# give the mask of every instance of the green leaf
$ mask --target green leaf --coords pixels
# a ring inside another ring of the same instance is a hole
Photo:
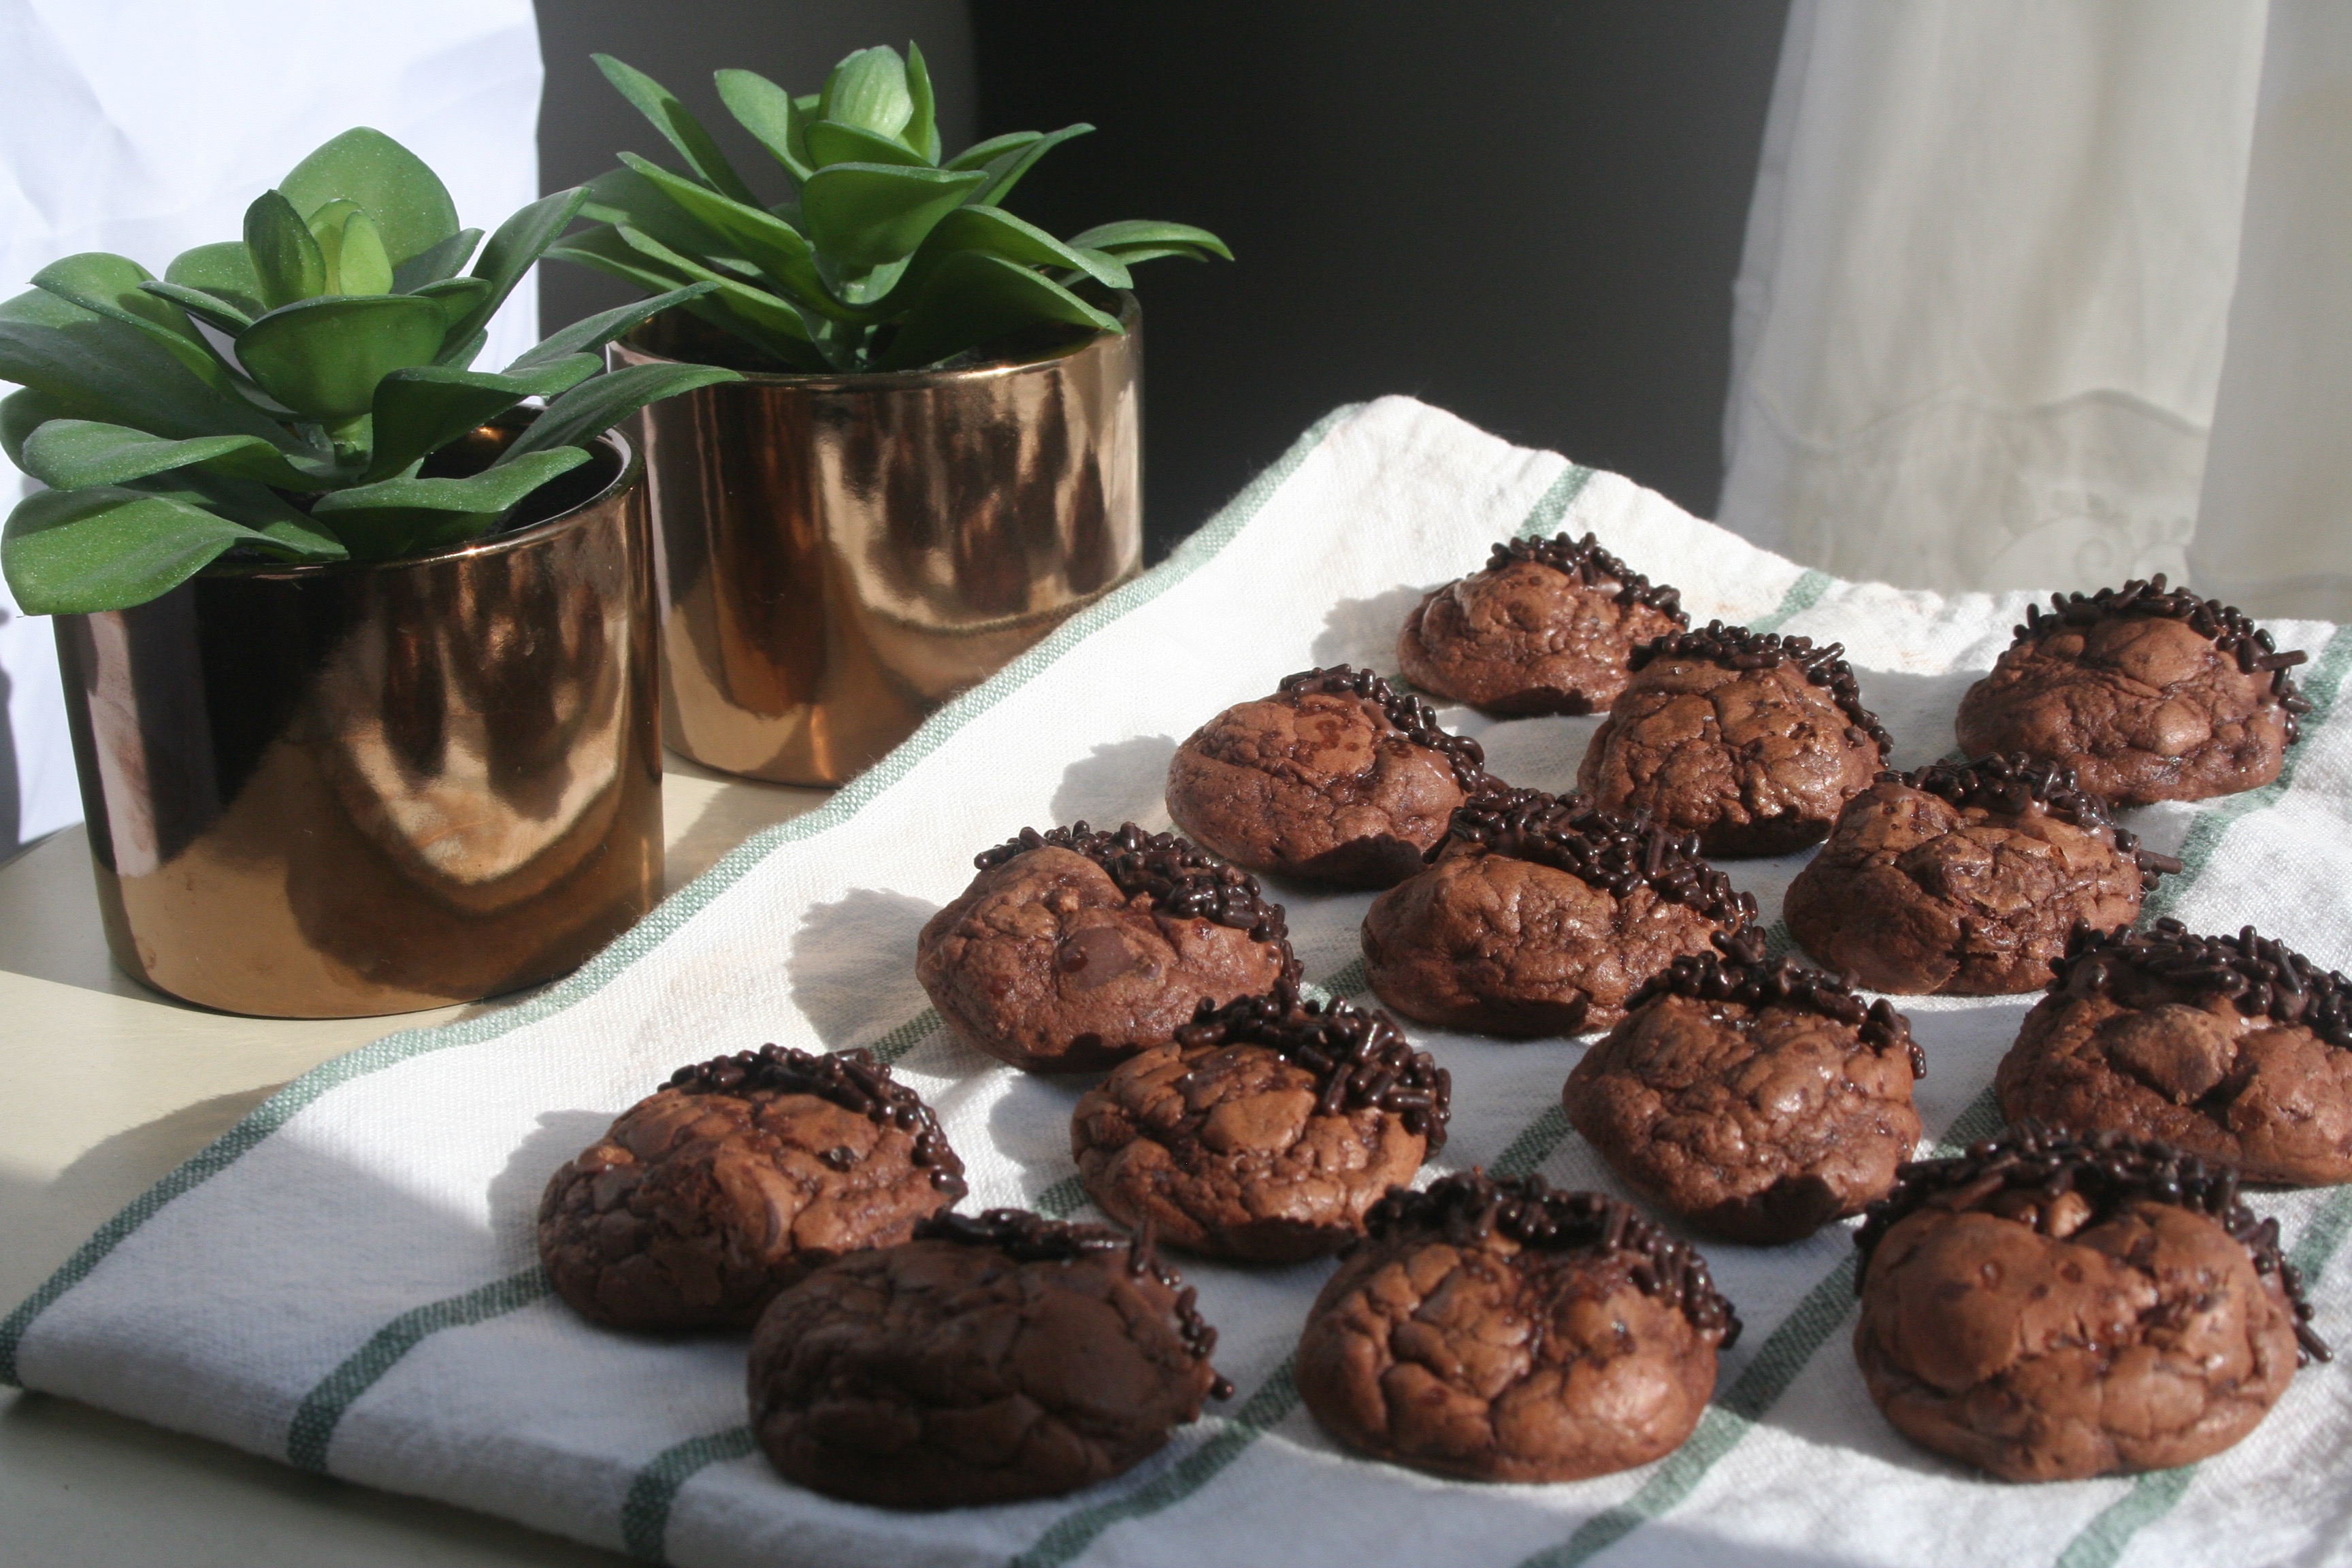
[[[12,511],[0,536],[0,559],[9,587],[25,612],[37,615],[88,613],[126,608],[160,597],[237,544],[251,543],[282,554],[285,547],[267,535],[185,501],[110,486],[71,490],[44,490],[27,498]]]
[[[236,339],[236,353],[247,371],[268,394],[310,418],[332,425],[369,412],[376,384],[392,371],[431,363],[445,341],[446,321],[438,303],[411,295],[305,300],[267,314]]]
[[[140,331],[163,347],[189,372],[226,395],[231,391],[229,373],[177,306],[145,291],[141,285],[152,279],[143,268],[128,258],[102,252],[86,252],[64,258],[35,273],[32,283],[73,305]]]
[[[1213,233],[1192,226],[1152,220],[1126,220],[1097,226],[1071,237],[1067,243],[1074,247],[1092,247],[1124,256],[1129,249],[1173,245],[1192,247],[1231,260],[1232,251]]]
[[[448,192],[428,165],[395,141],[378,131],[360,126],[336,136],[308,155],[280,181],[278,188],[299,216],[308,216],[339,197],[363,207],[378,229],[386,257],[395,267],[438,246],[459,231],[457,215]]]
[[[708,295],[685,301],[683,308],[721,331],[729,332],[794,369],[824,369],[826,363],[813,347],[806,324],[779,300],[740,284],[720,283]],[[553,258],[585,265],[653,293],[675,290],[682,284],[700,281],[631,247],[613,226],[605,226],[578,233],[547,253]],[[726,300],[738,291],[748,300],[746,313],[730,309]],[[785,310],[790,321],[775,312]]]
[[[586,442],[648,404],[702,386],[741,380],[738,372],[719,367],[670,363],[624,367],[586,382],[553,399],[516,441],[493,463],[490,472],[538,454]]]
[[[274,189],[265,192],[247,207],[244,222],[245,243],[261,288],[263,303],[272,310],[324,293],[327,284],[325,258],[299,212],[283,194]]]
[[[327,257],[333,292],[354,296],[391,293],[394,272],[377,226],[363,210],[353,209],[335,229],[335,243],[331,247],[321,240],[321,250]]]
[[[1173,257],[1204,263],[1217,258],[1202,247],[1188,245],[1170,244],[1161,246],[1149,245],[1121,247],[1116,251],[1089,251],[1089,254],[1106,256],[1130,269],[1145,261]]]
[[[589,452],[574,445],[518,457],[511,444],[497,463],[477,474],[462,478],[393,478],[337,491],[321,498],[311,510],[313,517],[336,518],[352,513],[389,509],[430,510],[496,515],[511,508],[545,482],[589,459]]]
[[[0,379],[39,390],[61,405],[61,413],[129,426],[170,438],[246,433],[257,436],[284,450],[300,450],[301,444],[260,409],[199,379],[148,335],[37,289],[0,304]]]
[[[482,231],[478,228],[466,228],[394,267],[392,292],[413,293],[425,285],[452,278],[465,266],[482,238]]]
[[[975,205],[999,205],[1024,175],[1048,152],[1066,142],[1093,131],[1093,125],[1082,121],[1042,136],[1018,149],[1001,153],[987,164],[988,183],[970,199]]]
[[[591,199],[583,205],[581,216],[599,224],[625,224],[656,238],[674,251],[696,257],[716,269],[750,280],[759,278],[758,268],[746,259],[733,254],[725,239],[686,212],[652,182],[630,167],[619,167],[590,183]]]
[[[684,279],[715,283],[714,297],[731,313],[760,321],[768,332],[805,342],[810,336],[810,325],[792,301],[714,271],[692,258],[671,250],[625,225],[615,226],[614,232],[623,244]]]
[[[818,169],[803,188],[802,213],[818,249],[845,267],[873,267],[910,255],[936,223],[987,182],[981,173],[894,167],[867,163],[846,163]]]
[[[664,310],[710,293],[718,285],[699,281],[591,316],[556,331],[507,366],[507,374],[513,374],[551,361],[596,350]]]
[[[395,477],[420,458],[512,408],[529,395],[553,395],[593,374],[600,366],[594,356],[583,354],[550,362],[537,376],[499,375],[433,365],[393,372],[375,387],[372,422],[374,448],[361,482],[370,484]]]
[[[19,469],[25,468],[24,446],[41,425],[57,419],[75,416],[63,405],[41,392],[29,388],[22,388],[0,399],[0,451]]]
[[[1018,264],[982,251],[964,250],[945,257],[933,271],[886,353],[875,363],[877,370],[911,369],[931,364],[1028,327],[1055,321],[1115,332],[1122,330],[1116,319],[1092,307],[1067,289]]]
[[[747,69],[725,68],[713,74],[720,99],[735,120],[785,168],[796,184],[806,179],[814,167],[792,96],[771,79]]]
[[[119,484],[180,468],[200,467],[217,474],[292,490],[314,490],[328,488],[331,479],[298,468],[270,444],[250,436],[226,436],[168,441],[123,426],[64,417],[44,423],[22,444],[22,468],[58,490]]]
[[[705,184],[723,195],[756,206],[756,197],[729,163],[709,133],[672,93],[653,79],[609,55],[598,53],[591,57],[608,81],[661,132]]]
[[[913,110],[902,137],[907,145],[920,154],[926,164],[937,164],[941,149],[937,126],[933,89],[924,58],[919,45],[910,40],[904,76]]]
[[[483,329],[529,268],[575,218],[589,195],[585,187],[575,187],[547,195],[516,211],[489,237],[469,275],[490,284],[490,294],[448,328],[451,342],[460,344]]]
[[[211,293],[165,281],[149,279],[140,283],[141,290],[167,300],[232,336],[251,324],[252,317]]]
[[[830,294],[818,275],[809,240],[787,224],[759,208],[733,202],[625,152],[621,156],[625,163],[692,218],[710,229],[754,264],[789,295],[830,315],[848,314]]]
[[[817,120],[869,131],[885,138],[896,138],[912,117],[915,106],[906,80],[905,64],[895,49],[885,45],[853,52],[838,63],[827,78],[819,97]]]
[[[965,206],[949,214],[933,228],[901,283],[899,301],[908,302],[927,285],[931,270],[948,255],[965,250],[983,251],[1025,266],[1067,268],[1093,278],[1108,289],[1120,289],[1132,286],[1127,268],[1115,258],[1065,244],[1044,230],[996,207]]]
[[[249,318],[265,312],[261,286],[247,246],[240,240],[201,246],[182,253],[168,266],[164,278],[170,283],[210,294]]]
[[[1031,131],[1006,133],[972,145],[944,163],[942,167],[958,171],[982,169],[1000,157],[1021,151],[1041,140],[1044,133]]]
[[[847,163],[877,163],[905,167],[929,167],[929,162],[895,139],[856,127],[818,121],[805,127],[805,142],[814,163],[819,168]]]

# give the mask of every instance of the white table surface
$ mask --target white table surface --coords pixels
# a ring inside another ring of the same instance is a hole
[[[152,991],[113,968],[105,952],[83,832],[78,827],[54,836],[0,868],[0,1313],[27,1296],[99,1226],[280,1087],[317,1064],[396,1029],[452,1020],[505,1004],[490,1003],[383,1018],[309,1021],[237,1018],[189,1006]],[[0,1391],[0,1563],[14,1568],[246,1568],[249,1565],[607,1565],[627,1561],[482,1515],[371,1490],[44,1395]],[[668,885],[674,890],[751,834],[821,805],[828,792],[751,784],[668,756],[664,792]]]

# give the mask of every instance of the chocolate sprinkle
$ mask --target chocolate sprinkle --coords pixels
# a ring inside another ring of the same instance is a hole
[[[864,1047],[827,1055],[766,1044],[756,1052],[744,1051],[677,1069],[665,1086],[685,1094],[802,1094],[820,1098],[882,1125],[915,1133],[911,1163],[929,1170],[932,1187],[960,1199],[968,1192],[963,1165],[946,1140],[930,1108],[909,1088],[897,1081],[884,1065]]]
[[[1380,704],[1389,722],[1412,743],[1446,755],[1461,788],[1475,795],[1496,785],[1484,768],[1484,751],[1475,740],[1452,734],[1439,727],[1433,709],[1423,700],[1396,691],[1383,678],[1367,670],[1341,665],[1293,673],[1280,680],[1278,691],[1286,696],[1316,694],[1350,696]]]
[[[1613,602],[1622,605],[1644,604],[1686,627],[1689,617],[1679,605],[1679,589],[1652,583],[1646,576],[1631,569],[1623,561],[1599,546],[1596,534],[1589,532],[1579,542],[1563,532],[1549,540],[1512,540],[1494,544],[1486,570],[1493,573],[1525,561],[1547,566],[1589,587],[1615,586]]]
[[[1246,932],[1255,942],[1278,944],[1285,976],[1295,981],[1300,969],[1288,940],[1285,908],[1264,898],[1258,880],[1236,867],[1173,833],[1150,834],[1130,821],[1113,832],[1094,830],[1082,819],[1071,826],[1039,831],[1025,826],[1015,838],[975,856],[974,866],[983,871],[996,868],[1024,854],[1047,846],[1070,850],[1097,863],[1126,896],[1148,896],[1155,911],[1177,919],[1202,919]]]
[[[2152,1200],[2206,1215],[2244,1247],[2259,1274],[2276,1274],[2295,1318],[2300,1363],[2331,1360],[2330,1349],[2308,1324],[2312,1314],[2299,1272],[2282,1252],[2276,1219],[2259,1219],[2239,1196],[2239,1173],[2154,1140],[2137,1140],[2109,1130],[2085,1137],[2065,1129],[2027,1121],[1993,1138],[1973,1143],[1961,1156],[1904,1163],[1890,1194],[1871,1205],[1855,1238],[1862,1258],[1855,1279],[1859,1293],[1877,1243],[1896,1222],[1927,1206],[1975,1211],[1998,1192],[2029,1192],[2048,1202],[2074,1191],[2091,1205],[2091,1224],[2109,1219],[2133,1200]]]
[[[1926,1054],[1911,1034],[1907,1019],[1883,997],[1866,1004],[1855,993],[1853,978],[1803,966],[1787,956],[1767,962],[1764,933],[1750,930],[1734,933],[1719,933],[1713,939],[1723,952],[1680,956],[1639,988],[1626,1003],[1629,1015],[1652,998],[1673,995],[1706,1002],[1737,1004],[1756,1010],[1769,1006],[1802,1010],[1858,1028],[1860,1040],[1880,1055],[1900,1048],[1906,1053],[1916,1079],[1927,1076]]]
[[[2278,651],[2271,637],[2238,608],[2196,595],[2186,587],[2167,589],[2165,574],[2157,574],[2150,579],[2133,579],[2119,588],[2104,588],[2087,595],[2078,592],[2053,595],[2051,612],[2030,604],[2024,624],[2014,627],[2014,645],[2039,639],[2066,626],[2080,626],[2130,616],[2179,619],[2213,642],[2219,651],[2233,656],[2241,673],[2272,672],[2272,690],[2286,714],[2285,739],[2289,744],[2299,739],[2298,717],[2309,711],[2312,704],[2301,695],[2286,671],[2308,658],[2305,650]]]
[[[1877,781],[1891,782],[1936,795],[1958,808],[1975,807],[2018,817],[2037,807],[2090,832],[2107,831],[2119,853],[2132,858],[2141,873],[2143,892],[2154,889],[2160,875],[2179,872],[2183,868],[2180,860],[2143,847],[2137,835],[2116,825],[2104,801],[2078,788],[2074,768],[2057,762],[2038,762],[2026,752],[1990,755],[1961,763],[1937,762],[1909,773],[1882,772]]]
[[[1317,1113],[1335,1116],[1352,1110],[1373,1109],[1398,1116],[1408,1132],[1424,1137],[1430,1155],[1444,1148],[1450,1114],[1451,1075],[1425,1051],[1415,1051],[1387,1012],[1360,1010],[1342,999],[1327,1003],[1301,1002],[1293,984],[1282,983],[1267,994],[1236,999],[1219,1008],[1203,997],[1191,1023],[1174,1031],[1175,1044],[1186,1048],[1237,1044],[1264,1045],[1314,1074],[1321,1084]]]
[[[915,1240],[942,1240],[963,1246],[993,1247],[1016,1262],[1072,1261],[1089,1255],[1126,1251],[1128,1272],[1138,1277],[1148,1274],[1177,1294],[1175,1306],[1180,1335],[1195,1360],[1206,1362],[1213,1352],[1218,1333],[1198,1312],[1196,1289],[1183,1284],[1180,1276],[1160,1258],[1150,1225],[1132,1238],[1107,1226],[1054,1219],[1023,1209],[995,1208],[972,1216],[942,1210],[917,1223],[912,1234]],[[1210,1389],[1213,1398],[1230,1399],[1234,1390],[1229,1380],[1218,1375]]]
[[[1446,838],[1426,851],[1426,859],[1438,859],[1452,840],[1482,846],[1491,853],[1552,867],[1622,900],[1644,882],[1664,899],[1693,909],[1707,919],[1736,931],[1754,924],[1759,913],[1753,896],[1734,889],[1727,876],[1700,857],[1696,835],[1675,835],[1640,812],[1622,816],[1603,812],[1584,795],[1556,795],[1535,790],[1498,788],[1454,810]]]
[[[1856,743],[1865,739],[1875,744],[1883,759],[1892,753],[1892,739],[1874,714],[1864,706],[1853,668],[1843,658],[1843,644],[1833,643],[1816,647],[1808,637],[1759,632],[1716,620],[1704,628],[1668,634],[1633,649],[1629,665],[1636,672],[1658,658],[1696,658],[1738,671],[1774,668],[1785,660],[1797,666],[1810,683],[1825,689],[1851,721]]]
[[[2194,935],[2178,919],[2159,918],[2146,931],[2099,931],[2078,925],[2049,989],[2061,991],[2079,967],[2095,967],[2085,978],[2093,986],[2104,985],[2109,966],[2121,965],[2192,994],[2228,996],[2240,1013],[2249,1017],[2266,1015],[2280,1024],[2302,1026],[2332,1047],[2352,1049],[2352,983],[2339,973],[2323,970],[2297,952],[2246,925],[2235,937]]]
[[[1719,1349],[1731,1349],[1742,1328],[1732,1304],[1715,1289],[1706,1262],[1688,1244],[1674,1240],[1627,1204],[1591,1192],[1555,1192],[1538,1175],[1497,1179],[1475,1170],[1443,1177],[1422,1192],[1396,1186],[1370,1208],[1365,1222],[1370,1237],[1384,1237],[1407,1229],[1433,1231],[1457,1245],[1475,1245],[1497,1232],[1528,1248],[1555,1252],[1589,1248],[1636,1257],[1632,1280],[1644,1294],[1679,1307],[1696,1330],[1720,1332]]]

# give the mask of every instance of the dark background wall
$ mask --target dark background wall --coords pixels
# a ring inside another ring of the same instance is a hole
[[[1099,127],[1042,162],[1007,205],[1059,234],[1120,217],[1166,217],[1210,226],[1235,248],[1236,264],[1150,263],[1139,279],[1147,314],[1147,526],[1158,555],[1334,404],[1399,391],[1423,396],[1499,434],[1629,474],[1706,516],[1719,491],[1731,293],[1785,15],[1785,0],[1463,0],[1439,6],[1402,0],[1192,0],[1174,7],[1055,0],[700,1],[689,9],[631,0],[539,0],[547,81],[541,153],[549,189],[592,176],[623,146],[655,154],[655,137],[586,62],[589,49],[613,51],[667,82],[754,165],[761,155],[727,122],[709,82],[716,66],[748,65],[806,92],[838,57],[867,43],[920,41],[939,85],[947,142],[1085,120]],[[601,279],[550,265],[541,286],[551,325],[625,297]]]

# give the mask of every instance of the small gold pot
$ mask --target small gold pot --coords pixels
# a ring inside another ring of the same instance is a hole
[[[663,857],[653,571],[641,462],[626,440],[608,435],[586,463],[526,500],[526,521],[495,536],[416,559],[374,564],[215,566],[155,601],[128,610],[55,618],[101,910],[113,959],[131,974],[176,997],[236,1013],[289,1017],[354,1016],[414,1010],[510,991],[568,972],[635,921],[660,895]],[[485,459],[511,432],[485,428]]]
[[[1043,358],[967,369],[856,375],[757,374],[653,404],[638,417],[663,580],[665,739],[678,752],[712,768],[779,783],[842,784],[905,739],[943,701],[990,676],[1075,612],[1140,570],[1140,310],[1129,295],[1120,300],[1125,335],[1104,333]],[[684,312],[669,311],[606,350],[613,366],[676,361],[730,363],[730,341]]]

